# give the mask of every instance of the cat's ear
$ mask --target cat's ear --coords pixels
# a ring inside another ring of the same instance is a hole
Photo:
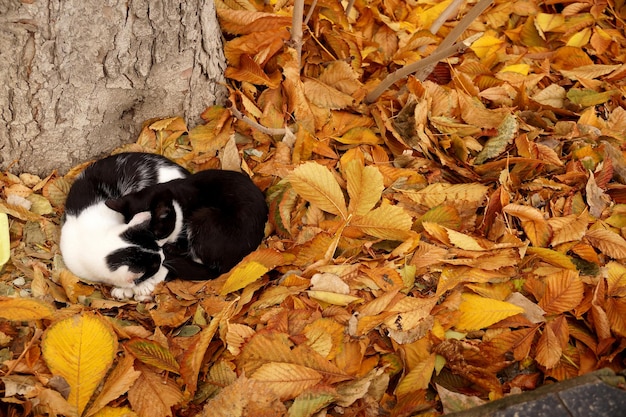
[[[108,199],[105,201],[105,205],[109,208],[117,212],[124,214],[128,209],[128,204],[125,199],[121,198],[117,198],[119,199]]]
[[[112,210],[120,213],[123,215],[125,223],[129,223],[135,213],[132,213],[131,206],[130,208],[130,203],[127,199],[123,198],[116,199],[109,199],[105,201],[105,205]]]

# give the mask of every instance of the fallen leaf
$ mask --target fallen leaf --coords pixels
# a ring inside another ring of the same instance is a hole
[[[42,342],[42,354],[48,366],[53,374],[62,376],[70,386],[70,394],[68,398],[68,403],[75,407],[79,414],[82,414],[97,387],[108,371],[112,364],[117,350],[117,339],[108,326],[97,316],[90,314],[72,316],[62,320],[49,327],[44,335]]]

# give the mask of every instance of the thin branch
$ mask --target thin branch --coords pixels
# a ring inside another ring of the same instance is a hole
[[[269,128],[262,125],[253,120],[247,116],[243,115],[236,107],[232,106],[229,109],[232,115],[236,118],[242,121],[261,132],[272,136],[276,136],[280,135],[284,136],[287,132],[288,128]]]
[[[480,0],[455,27],[441,43],[437,49],[429,56],[421,60],[401,68],[387,76],[365,99],[366,103],[372,103],[385,91],[392,85],[399,80],[418,71],[422,71],[415,77],[423,81],[430,73],[435,64],[441,60],[463,50],[469,45],[464,42],[460,42],[454,43],[477,17],[486,9],[490,6],[493,0]]]
[[[441,60],[459,52],[461,52],[468,46],[462,41],[443,49],[439,48],[429,56],[419,61],[407,65],[388,75],[365,99],[366,103],[372,103],[385,91],[396,82],[411,74],[431,65],[435,64]]]
[[[317,4],[317,0],[313,0],[308,13],[305,19],[304,20],[303,25],[306,26],[311,18]]]
[[[355,0],[349,0],[349,1],[346,7],[345,12],[346,16],[348,17],[353,6]]]
[[[429,30],[432,34],[436,34],[443,25],[452,15],[456,13],[459,8],[465,0],[453,0],[449,5],[435,20],[432,24]]]
[[[292,24],[291,41],[297,53],[297,58],[298,66],[301,67],[302,44],[303,34],[302,28],[303,24],[303,20],[304,0],[295,0],[294,5],[292,17]]]

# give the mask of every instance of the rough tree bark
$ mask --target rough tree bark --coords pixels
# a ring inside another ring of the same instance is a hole
[[[115,147],[135,140],[143,121],[151,118],[182,115],[190,125],[196,124],[204,107],[224,99],[225,93],[223,73],[226,65],[213,0],[0,0],[0,168],[18,172],[29,172],[43,175],[57,169],[62,172],[79,162],[108,153]]]

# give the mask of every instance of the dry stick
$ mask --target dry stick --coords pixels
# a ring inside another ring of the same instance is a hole
[[[433,66],[442,59],[450,56],[467,47],[464,42],[453,43],[481,13],[491,4],[493,0],[482,0],[476,4],[448,35],[431,55],[421,60],[408,65],[388,75],[365,99],[365,103],[373,103],[385,91],[396,82],[405,77],[418,71],[427,70],[426,74],[421,73],[417,78],[423,81],[433,69],[428,66]]]
[[[436,34],[438,31],[448,18],[452,16],[452,14],[456,13],[458,9],[465,0],[455,0],[450,3],[448,7],[442,12],[440,16],[439,15],[432,24],[429,30],[432,34]]]
[[[246,123],[252,127],[266,134],[273,136],[278,135],[284,135],[288,132],[286,128],[269,128],[262,125],[248,117],[244,115],[233,105],[229,109],[234,117]]]
[[[349,0],[349,1],[345,10],[346,17],[347,16],[349,16],[350,11],[354,4],[354,1],[356,0]]]
[[[317,2],[317,0],[313,0],[308,13],[305,19],[304,20],[303,25],[306,26],[312,16],[313,12],[315,9]]]
[[[36,328],[33,336],[24,348],[22,352],[16,360],[12,364],[4,375],[4,377],[9,376],[15,369],[19,363],[24,357],[36,341],[42,336],[43,332],[40,328]]]
[[[303,24],[303,18],[304,0],[295,0],[292,15],[292,25],[291,42],[296,50],[297,54],[297,62],[299,67],[301,67],[302,42],[303,36],[302,26]]]
[[[297,62],[299,67],[301,67],[302,44],[303,40],[303,33],[302,29],[303,23],[304,0],[295,0],[292,15],[292,22],[291,43],[297,54]],[[238,119],[243,121],[252,127],[257,129],[260,131],[269,135],[286,135],[287,131],[287,128],[269,128],[262,125],[244,115],[233,105],[230,108],[231,113]],[[307,18],[307,22],[310,17],[311,13],[315,6],[316,2],[314,2]]]

